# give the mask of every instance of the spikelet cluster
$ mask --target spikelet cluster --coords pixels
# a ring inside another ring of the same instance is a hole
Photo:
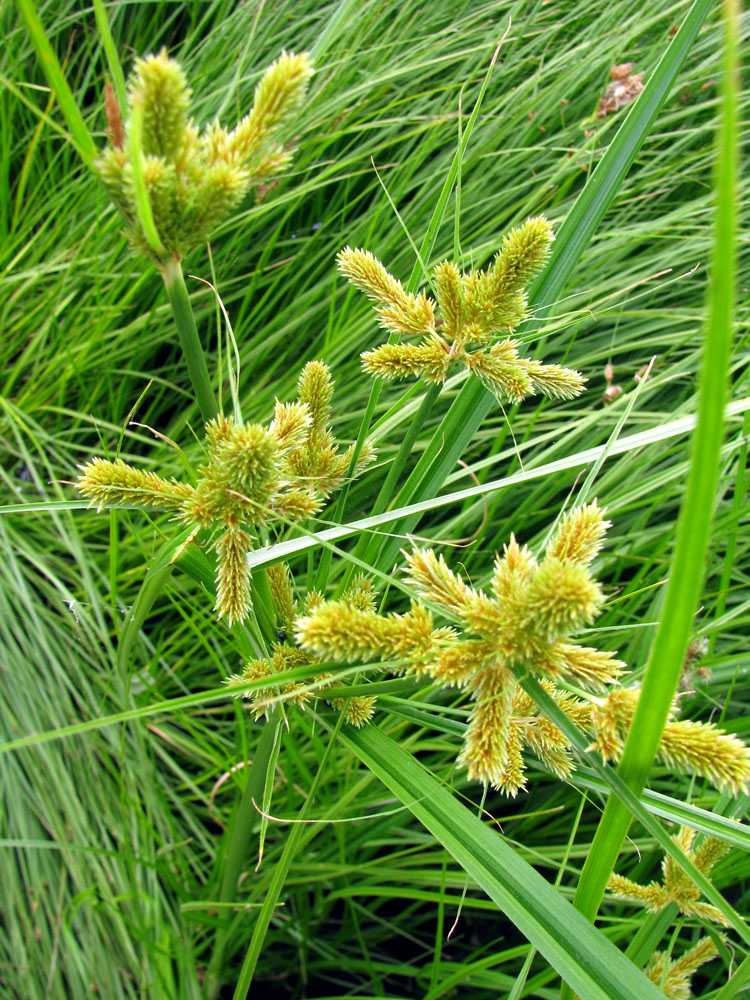
[[[299,378],[300,398],[294,403],[276,403],[274,416],[269,425],[238,423],[221,415],[206,425],[206,463],[200,467],[195,486],[163,479],[152,472],[139,470],[120,460],[111,462],[96,458],[82,467],[76,486],[99,510],[106,506],[143,507],[172,513],[175,518],[194,529],[192,537],[203,529],[211,533],[217,558],[217,610],[231,625],[246,619],[251,607],[250,575],[246,557],[254,543],[257,529],[281,521],[296,520],[314,515],[343,480],[353,459],[351,448],[340,453],[328,424],[333,385],[329,369],[320,362],[309,362]],[[354,470],[357,474],[373,456],[372,449],[364,446]]]
[[[612,874],[606,886],[615,898],[635,903],[652,913],[659,913],[674,903],[682,915],[728,926],[728,921],[717,907],[700,900],[700,891],[688,876],[670,856],[665,855],[662,864],[662,880],[642,885],[620,875]],[[669,1000],[690,1000],[691,977],[698,968],[718,954],[717,946],[712,938],[702,938],[678,959],[659,951],[655,952],[644,971],[647,976],[659,987]],[[715,838],[705,837],[696,845],[696,833],[689,828],[682,826],[673,840],[704,876],[708,877],[714,865],[728,853],[729,845]]]
[[[656,951],[644,970],[649,979],[660,989],[669,1000],[691,1000],[691,977],[697,969],[718,955],[718,949],[712,938],[702,938],[678,959],[673,960],[663,952]]]
[[[290,469],[298,481],[310,483],[326,496],[338,489],[346,477],[354,457],[355,445],[342,452],[339,451],[329,425],[331,399],[333,394],[333,384],[328,367],[319,361],[307,363],[299,378],[297,388],[299,402],[308,409],[310,420],[304,443],[291,451],[288,460]],[[374,453],[369,443],[365,441],[357,459],[357,466],[361,469],[372,461]]]
[[[612,874],[608,882],[608,889],[617,898],[637,903],[652,913],[658,913],[674,902],[683,915],[710,921],[728,927],[728,921],[722,912],[716,907],[700,900],[700,891],[690,878],[669,855],[665,855],[662,865],[662,882],[653,881],[647,885],[640,885],[621,875]],[[729,847],[725,842],[711,837],[706,837],[696,846],[695,831],[683,826],[674,838],[675,842],[703,875],[708,876],[715,864],[728,853]]]
[[[526,784],[523,752],[528,749],[558,777],[564,780],[574,769],[573,750],[563,732],[543,715],[516,681],[512,668],[520,664],[542,679],[543,686],[568,718],[594,740],[588,749],[600,751],[605,759],[619,760],[638,703],[639,689],[616,684],[624,665],[610,652],[582,645],[573,637],[593,622],[604,598],[589,568],[600,549],[609,523],[595,501],[564,515],[540,562],[512,536],[502,555],[496,558],[490,594],[472,587],[429,548],[406,553],[408,578],[422,598],[458,619],[462,627],[436,626],[432,612],[417,600],[406,613],[381,614],[335,601],[321,601],[295,622],[298,644],[318,657],[339,662],[366,662],[383,658],[400,662],[404,671],[419,677],[426,675],[439,684],[466,689],[471,699],[470,716],[459,763],[467,768],[469,776],[515,796]],[[720,789],[736,793],[750,787],[750,750],[739,740],[709,724],[675,719],[676,706],[664,730],[657,757],[669,766],[705,777]],[[567,680],[589,690],[588,698],[574,697],[556,685]]]
[[[312,72],[309,56],[284,53],[267,69],[256,88],[253,108],[230,133],[216,121],[201,133],[189,116],[191,92],[181,66],[162,51],[137,60],[129,82],[127,115],[123,126],[122,113],[112,92],[108,91],[106,103],[110,143],[98,162],[99,172],[123,218],[133,247],[163,263],[167,256],[179,258],[194,246],[207,240],[211,231],[244,197],[249,190],[281,173],[290,163],[293,151],[278,142],[279,131],[303,102]],[[165,251],[156,255],[140,226],[135,200],[134,157],[141,168],[156,230]],[[133,139],[135,115],[141,123],[140,150]]]
[[[324,602],[296,623],[300,646],[332,660],[365,660],[383,657],[401,660],[405,669],[417,675],[427,674],[441,684],[463,687],[471,694],[472,706],[464,747],[458,761],[467,768],[470,776],[514,795],[524,784],[521,750],[526,745],[542,754],[561,777],[570,772],[572,760],[561,733],[531,709],[531,703],[518,686],[510,667],[519,663],[546,679],[565,678],[599,689],[615,679],[623,665],[612,654],[578,644],[571,637],[593,621],[603,600],[601,589],[591,575],[589,565],[599,550],[608,523],[596,503],[575,510],[563,519],[541,562],[513,538],[496,561],[490,595],[471,587],[431,550],[417,550],[407,555],[407,576],[420,595],[461,620],[463,634],[451,627],[436,628],[430,611],[417,601],[406,615],[382,615],[345,608],[338,602]],[[575,717],[578,712],[575,699],[567,699],[566,708]]]
[[[750,786],[750,749],[741,740],[710,723],[676,719],[677,705],[675,702],[663,731],[656,758],[670,768],[705,778],[722,791],[735,795],[747,791]],[[637,707],[641,689],[637,687],[620,687],[611,691],[605,699],[591,705],[591,715],[588,729],[595,738],[589,749],[599,751],[605,760],[620,760],[628,731]]]
[[[267,658],[254,659],[246,664],[243,671],[228,678],[227,683],[231,689],[252,680],[272,678],[298,666],[313,666],[321,662],[314,654],[295,645],[293,640],[294,624],[298,615],[290,572],[286,564],[278,564],[267,570],[279,625],[279,641],[273,644],[271,653]],[[261,689],[243,692],[243,696],[251,700],[253,713],[256,719],[268,714],[277,702],[292,703],[303,709],[311,700],[324,695],[325,689],[340,683],[328,673],[317,673],[308,683],[284,682],[268,685]],[[376,698],[369,696],[355,695],[350,697],[325,698],[332,707],[343,712],[345,721],[359,729],[372,719]],[[374,595],[369,581],[357,577],[342,597],[342,604],[347,607],[374,612]],[[313,591],[305,601],[304,614],[311,613],[322,598]]]
[[[527,314],[526,286],[546,263],[553,236],[549,222],[542,216],[531,218],[506,236],[501,250],[487,270],[462,273],[454,263],[446,261],[437,265],[432,275],[436,301],[424,294],[414,295],[406,292],[401,285],[369,251],[347,247],[337,256],[340,272],[374,302],[380,324],[391,333],[422,336],[420,343],[387,343],[362,355],[363,370],[377,377],[389,379],[415,377],[442,384],[456,365],[469,368],[498,399],[516,403],[535,393],[566,399],[580,395],[585,381],[575,370],[520,357],[517,341],[509,337],[493,343],[495,335],[512,332]]]

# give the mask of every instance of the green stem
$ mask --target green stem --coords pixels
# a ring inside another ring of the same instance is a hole
[[[725,985],[712,995],[713,1000],[731,1000],[750,980],[750,956],[746,956],[742,962],[736,969]]]
[[[272,876],[254,927],[253,932],[234,991],[233,1000],[246,1000],[258,960],[263,947],[268,929],[285,883],[290,868],[299,847],[305,831],[307,815],[313,803],[319,786],[324,777],[329,774],[327,769],[330,756],[343,722],[343,714],[339,714],[338,719],[319,765],[314,779],[296,820],[292,825],[281,856],[274,868]]]
[[[736,276],[738,150],[737,152],[738,36],[736,0],[725,0],[725,45],[723,112],[717,140],[717,166],[715,184],[717,199],[707,325],[700,379],[698,419],[692,445],[692,457],[685,497],[678,521],[676,543],[660,622],[650,653],[639,702],[618,771],[628,788],[638,796],[645,786],[676,692],[702,586],[719,470],[719,457],[723,434],[724,410],[731,345]],[[609,797],[583,869],[574,900],[575,907],[593,921],[633,817],[628,808],[615,796]],[[564,985],[561,998],[572,997],[570,989]]]
[[[262,802],[269,762],[273,751],[280,719],[275,715],[264,725],[246,785],[241,797],[232,823],[226,835],[226,849],[223,853],[224,861],[218,900],[222,903],[230,902],[234,897],[242,865],[246,861],[253,828],[258,818],[256,803]],[[215,1000],[222,985],[222,966],[230,929],[226,923],[217,929],[215,944],[206,975],[205,992],[208,1000]]]
[[[419,408],[407,429],[395,458],[391,464],[386,478],[372,507],[371,514],[376,515],[382,513],[390,503],[394,494],[396,485],[410,455],[417,438],[443,388],[441,384],[430,384],[425,393]],[[355,557],[364,560],[370,541],[369,536],[361,534],[354,552]],[[340,589],[345,589],[355,570],[357,564],[351,563]]]
[[[344,512],[352,478],[369,430],[382,388],[382,381],[376,381],[371,389],[366,410],[364,414],[347,473],[346,480],[341,491],[334,510],[333,519],[334,523],[342,523],[344,519]],[[327,549],[321,556],[315,578],[314,588],[325,594],[332,557],[331,550]]]
[[[211,382],[205,357],[198,334],[192,308],[183,275],[181,263],[177,258],[170,258],[160,269],[175,320],[185,361],[204,423],[217,416],[219,411]]]

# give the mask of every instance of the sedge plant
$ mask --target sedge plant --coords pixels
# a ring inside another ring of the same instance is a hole
[[[375,718],[377,698],[366,694],[328,695],[335,681],[325,664],[395,664],[395,672],[468,693],[469,721],[457,762],[471,778],[514,797],[528,785],[524,753],[530,752],[557,777],[566,781],[576,769],[572,746],[563,731],[541,712],[516,678],[519,668],[538,678],[559,711],[591,740],[589,752],[599,752],[604,760],[620,760],[640,696],[638,685],[622,682],[626,664],[612,652],[583,644],[577,637],[593,623],[604,602],[604,590],[592,571],[610,523],[596,501],[565,513],[539,557],[513,535],[495,560],[489,593],[472,586],[430,547],[405,551],[405,589],[413,595],[410,611],[387,613],[376,607],[373,583],[360,576],[334,601],[313,589],[298,600],[290,568],[281,562],[267,573],[279,633],[266,655],[253,658],[227,684],[249,697],[254,718],[267,717],[276,704],[311,708],[320,697],[342,713],[344,724],[360,728]],[[370,447],[340,451],[328,426],[333,388],[330,372],[322,362],[310,362],[299,377],[297,402],[277,403],[271,423],[244,425],[220,416],[206,424],[206,458],[194,485],[164,479],[121,462],[95,458],[83,467],[76,487],[97,507],[124,505],[166,511],[191,528],[188,543],[205,531],[217,555],[216,610],[230,625],[244,621],[252,609],[247,555],[269,529],[313,517],[351,469],[360,473],[373,456]],[[424,337],[420,346],[391,344],[362,355],[364,371],[379,378],[415,375],[441,384],[455,362],[465,365],[473,377],[515,403],[534,391],[564,398],[580,394],[585,383],[577,371],[521,358],[515,340],[493,338],[513,330],[526,311],[524,285],[542,264],[552,237],[547,221],[537,217],[509,235],[490,269],[465,275],[448,262],[435,269],[437,299],[407,293],[374,257],[363,251],[345,250],[338,261],[344,273],[375,300],[381,322],[392,330]],[[670,767],[710,780],[719,790],[735,795],[750,789],[750,749],[736,737],[710,724],[678,719],[676,702],[662,731],[657,757]],[[675,964],[664,956],[653,966],[678,996],[693,969],[711,956],[703,945]],[[211,990],[215,996],[226,935],[221,933],[212,961]],[[299,667],[310,667],[309,682],[287,681],[284,676]],[[230,878],[223,887],[228,895],[235,889]],[[435,611],[448,621],[436,624]]]
[[[424,684],[465,691],[469,722],[457,762],[473,780],[516,796],[529,783],[524,755],[530,753],[562,780],[572,776],[575,764],[571,744],[518,684],[513,670],[521,666],[538,679],[559,708],[591,740],[590,752],[612,761],[620,760],[641,697],[638,685],[623,681],[625,665],[614,653],[589,646],[583,634],[603,607],[605,590],[593,570],[609,523],[596,502],[566,514],[544,550],[535,554],[512,535],[495,562],[489,591],[472,586],[431,547],[408,547],[403,588],[413,598],[410,610],[390,612],[376,605],[374,585],[365,577],[348,586],[337,601],[296,584],[288,566],[273,565],[267,573],[278,626],[277,641],[228,680],[230,692],[248,694],[250,713],[257,719],[271,715],[277,703],[312,709],[317,695],[343,713],[343,724],[360,729],[377,715],[374,697],[326,697],[334,679],[325,664],[398,664],[394,669]],[[247,552],[292,523],[312,519],[350,474],[363,472],[371,453],[338,448],[329,426],[331,378],[321,361],[301,373],[297,402],[278,405],[266,425],[223,417],[196,362],[192,381],[206,421],[205,459],[190,482],[169,480],[124,462],[93,458],[83,467],[77,489],[97,507],[126,506],[166,512],[190,530],[189,541],[205,539],[217,555],[216,612],[230,624],[242,623],[252,611]],[[162,53],[138,63],[125,116],[109,96],[110,146],[99,162],[103,178],[123,216],[132,247],[148,256],[161,272],[180,325],[187,329],[192,321],[180,263],[252,186],[265,182],[289,161],[275,134],[302,99],[310,69],[299,69],[284,105],[282,72],[266,90],[267,103],[279,110],[245,124],[245,141],[215,125],[201,135],[187,117],[188,90],[180,69]],[[373,300],[383,327],[408,343],[390,343],[364,352],[363,369],[378,379],[420,378],[438,388],[460,367],[495,398],[516,403],[535,392],[566,400],[581,393],[585,379],[575,370],[522,357],[519,342],[511,336],[526,313],[526,288],[546,263],[552,239],[550,223],[537,216],[509,234],[487,270],[464,272],[457,262],[444,262],[431,271],[432,292],[410,295],[368,251],[346,250],[340,254],[340,270]],[[731,795],[747,789],[750,771],[747,747],[737,738],[709,724],[679,720],[679,704],[672,701],[656,754],[668,766],[704,777]],[[648,976],[668,995],[683,996],[689,974],[713,953],[701,942],[680,957],[657,955]],[[699,907],[691,890],[665,869],[664,881],[652,897]],[[310,667],[310,683],[274,679],[299,665]],[[272,123],[251,156],[249,136],[260,135],[258,120]],[[700,868],[705,858],[684,837],[680,845]],[[304,389],[315,377],[319,392]],[[638,898],[637,882],[624,887]],[[263,105],[260,83],[255,106]]]
[[[124,221],[125,231],[134,250],[151,258],[163,279],[180,338],[183,354],[204,421],[210,421],[219,413],[183,275],[182,259],[192,248],[208,240],[212,231],[251,190],[277,177],[290,165],[294,147],[282,144],[279,137],[283,126],[304,101],[313,67],[307,54],[284,53],[266,70],[256,88],[253,106],[231,132],[215,121],[201,132],[189,116],[191,91],[181,66],[163,51],[137,60],[128,85],[128,108],[123,112],[111,87],[106,95],[109,144],[95,165]]]

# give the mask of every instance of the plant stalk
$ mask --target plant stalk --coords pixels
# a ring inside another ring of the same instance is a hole
[[[212,386],[204,353],[199,337],[191,304],[185,283],[180,260],[171,256],[160,269],[174,317],[185,361],[203,421],[207,422],[217,416],[219,410]]]
[[[236,810],[232,824],[227,832],[225,842],[224,863],[218,899],[222,903],[230,902],[234,896],[242,865],[246,860],[253,827],[258,815],[256,804],[262,802],[268,768],[280,722],[278,715],[274,715],[263,727],[248,779]],[[215,1000],[222,985],[222,966],[230,930],[228,924],[217,928],[216,939],[205,979],[205,993],[208,1000]]]

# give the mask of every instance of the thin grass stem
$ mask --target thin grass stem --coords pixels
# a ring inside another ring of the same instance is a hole
[[[191,304],[185,283],[180,260],[170,259],[161,270],[162,276],[176,324],[184,358],[203,420],[207,422],[216,416],[219,410],[212,386],[204,353],[199,337]]]
[[[247,781],[237,806],[234,819],[226,835],[225,848],[220,857],[224,857],[218,900],[222,903],[228,903],[234,898],[241,869],[248,856],[248,849],[252,842],[252,831],[259,816],[256,806],[262,802],[269,764],[271,760],[280,724],[280,715],[276,713],[263,727]],[[206,976],[205,991],[208,1000],[216,1000],[223,981],[222,968],[231,927],[225,924],[217,929],[215,941]]]

